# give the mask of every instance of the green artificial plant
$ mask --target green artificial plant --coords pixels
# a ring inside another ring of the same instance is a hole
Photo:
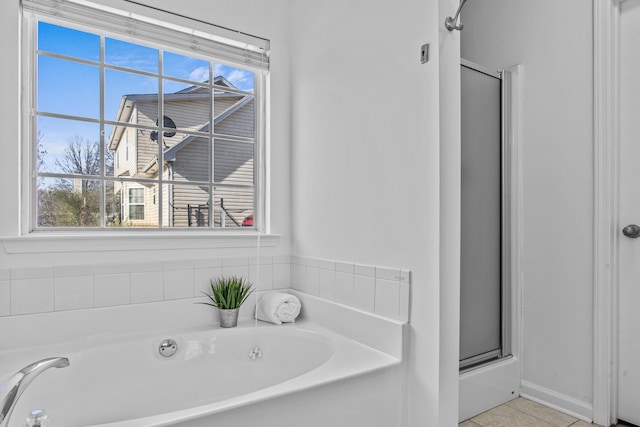
[[[241,306],[252,292],[252,284],[242,277],[233,276],[228,278],[221,277],[210,280],[211,295],[205,292],[202,293],[209,298],[210,302],[201,302],[199,303],[209,305],[220,309],[235,309]]]

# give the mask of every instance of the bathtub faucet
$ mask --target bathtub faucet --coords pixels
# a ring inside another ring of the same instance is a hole
[[[7,427],[9,424],[9,420],[13,409],[21,395],[31,382],[44,371],[50,368],[61,368],[69,366],[69,362],[68,358],[60,357],[54,357],[41,360],[34,363],[24,368],[16,373],[0,386],[0,427]]]

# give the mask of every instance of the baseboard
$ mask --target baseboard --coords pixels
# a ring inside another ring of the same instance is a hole
[[[591,403],[585,402],[532,383],[526,381],[522,381],[521,386],[521,396],[528,399],[567,414],[574,417],[590,423],[592,422],[593,407]]]

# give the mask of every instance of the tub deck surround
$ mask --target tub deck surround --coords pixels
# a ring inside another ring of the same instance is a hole
[[[402,340],[405,324],[320,298],[293,291],[302,300],[303,312],[296,323],[279,325],[255,321],[244,313],[237,329],[219,329],[208,306],[193,305],[192,299],[146,304],[0,318],[0,329],[9,332],[0,344],[0,377],[5,378],[35,360],[53,355],[69,357],[71,362],[68,372],[58,371],[41,375],[28,389],[14,411],[11,427],[21,427],[24,417],[31,410],[43,407],[49,412],[53,426],[135,427],[173,425],[204,426],[234,414],[234,420],[252,413],[261,426],[281,425],[275,408],[280,407],[287,411],[287,417],[298,417],[312,408],[325,412],[345,413],[344,426],[353,415],[353,407],[358,404],[385,407],[378,420],[368,420],[367,425],[385,427],[398,415],[399,401],[392,400],[399,392]],[[179,349],[175,357],[165,359],[158,355],[158,345],[166,338],[176,339]],[[261,346],[263,357],[252,360],[248,354],[256,342]],[[305,403],[301,413],[285,409],[301,398]],[[237,385],[232,382],[239,372],[244,374]],[[331,408],[319,409],[336,396]],[[319,418],[308,426],[322,425]],[[259,414],[274,413],[264,418]],[[84,404],[69,406],[85,400]]]
[[[387,318],[342,304],[335,303],[331,301],[302,292],[291,289],[290,293],[298,297],[301,302],[301,313],[299,318],[304,321],[308,319],[332,331],[399,359],[403,357],[403,346],[406,341],[405,337],[408,332],[408,323]]]

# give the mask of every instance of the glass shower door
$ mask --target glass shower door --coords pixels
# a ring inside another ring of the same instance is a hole
[[[462,120],[461,181],[461,268],[460,370],[468,369],[503,356],[503,213],[504,199],[503,190],[502,97],[502,77],[500,73],[490,71],[464,60],[461,69]]]

